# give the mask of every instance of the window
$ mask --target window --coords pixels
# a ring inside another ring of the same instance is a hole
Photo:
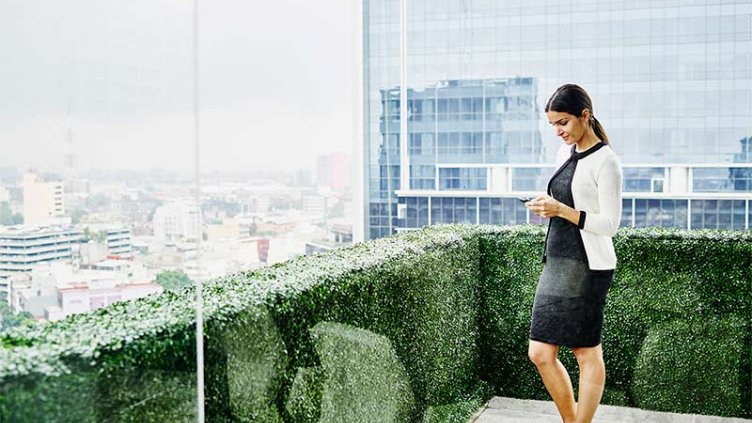
[[[405,199],[406,211],[405,228],[419,228],[428,224],[428,198],[424,197],[409,197]],[[404,199],[400,199],[401,202]]]
[[[410,133],[410,140],[408,144],[408,153],[412,156],[434,156],[434,150],[433,133],[418,132],[418,133]]]
[[[746,206],[744,200],[691,200],[691,229],[731,229],[738,230],[745,229],[746,224],[745,219]]]
[[[668,227],[687,228],[687,216],[688,200],[643,199],[636,199],[634,203],[635,227]]]
[[[623,170],[623,192],[663,192],[664,188],[665,168],[661,167],[653,167],[649,168],[641,167],[625,167]]]
[[[542,192],[546,190],[550,172],[550,170],[546,170],[539,168],[514,168],[513,171],[512,190],[517,191],[540,191]]]
[[[439,174],[440,190],[487,190],[487,168],[439,168]]]
[[[456,198],[452,197],[431,197],[431,218],[432,224],[463,223],[476,223],[476,217],[478,212],[477,203],[478,199],[474,197],[460,197]]]
[[[410,189],[435,189],[435,166],[431,165],[410,165]]]
[[[720,168],[694,168],[692,180],[693,191],[698,192],[752,192],[752,168],[748,167],[724,167]]]

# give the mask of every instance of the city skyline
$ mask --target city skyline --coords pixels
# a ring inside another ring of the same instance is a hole
[[[0,51],[6,52],[0,73],[0,130],[0,167],[63,169],[64,156],[69,153],[68,135],[72,133],[72,152],[76,169],[150,170],[154,168],[189,171],[195,167],[193,132],[192,6],[170,1],[129,3],[128,7],[81,0],[64,4],[32,2],[0,5]],[[315,168],[317,155],[352,152],[350,97],[350,4],[339,0],[310,3],[285,1],[259,7],[240,1],[201,2],[199,13],[200,166],[202,171],[258,169],[278,169],[285,166]],[[303,13],[287,13],[292,6]]]

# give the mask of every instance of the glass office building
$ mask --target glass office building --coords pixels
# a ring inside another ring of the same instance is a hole
[[[752,1],[558,1],[364,0],[364,104],[365,238],[374,238],[429,224],[456,222],[511,224],[541,221],[514,199],[519,195],[543,193],[560,143],[546,119],[542,109],[551,93],[560,85],[571,82],[583,86],[592,97],[595,112],[624,166],[623,226],[748,229],[752,223]]]

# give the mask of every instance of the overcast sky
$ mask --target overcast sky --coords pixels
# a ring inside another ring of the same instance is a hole
[[[72,149],[77,169],[120,169],[143,170],[156,167],[174,170],[191,170],[194,166],[192,103],[192,35],[192,0],[65,0],[1,0],[0,5],[0,165],[61,171],[65,152]],[[313,167],[316,155],[337,152],[351,153],[350,64],[350,0],[279,0],[271,1],[213,0],[200,2],[200,20],[201,170]],[[66,142],[68,129],[73,135],[71,145]]]

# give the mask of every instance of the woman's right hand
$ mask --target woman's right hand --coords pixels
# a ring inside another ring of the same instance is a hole
[[[551,196],[543,194],[524,204],[530,210],[535,214],[545,218],[549,218],[558,216],[562,208],[562,204]]]

